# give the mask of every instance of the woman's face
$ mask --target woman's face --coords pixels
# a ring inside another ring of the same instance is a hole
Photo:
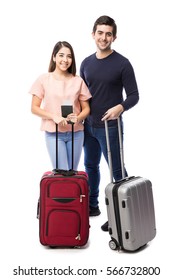
[[[57,68],[62,71],[67,71],[70,66],[71,66],[72,62],[72,55],[70,49],[66,47],[62,47],[58,52],[54,58],[54,60],[56,64],[56,68]]]

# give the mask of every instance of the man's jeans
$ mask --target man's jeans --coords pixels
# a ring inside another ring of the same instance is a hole
[[[85,121],[84,138],[84,162],[86,171],[89,177],[90,195],[90,206],[94,207],[98,206],[99,189],[100,179],[100,163],[102,152],[108,164],[107,144],[106,143],[105,128],[98,128],[92,127],[87,123]],[[120,157],[120,153],[118,135],[118,127],[116,122],[114,127],[109,127],[109,135],[111,154],[112,160],[113,176],[116,181],[122,179],[121,162]],[[101,171],[102,176],[104,176],[104,170]],[[107,182],[108,184],[110,180],[108,176]],[[122,120],[121,122],[123,132]],[[127,176],[127,172],[125,171],[125,172]],[[109,126],[109,121],[108,124]]]

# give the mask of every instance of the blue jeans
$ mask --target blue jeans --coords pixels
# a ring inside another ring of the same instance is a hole
[[[102,152],[108,164],[107,144],[106,143],[105,128],[96,128],[91,126],[85,122],[84,137],[84,162],[86,171],[89,177],[90,195],[90,206],[97,207],[99,203],[98,199],[99,195],[100,173],[100,163]],[[120,157],[120,153],[118,135],[118,129],[117,125],[114,127],[109,127],[109,136],[112,161],[113,174],[114,180],[118,180],[122,179],[121,162]],[[107,183],[110,183],[110,178],[108,176]],[[121,120],[122,132],[123,130],[123,124]],[[125,171],[126,177],[128,172]],[[105,171],[103,169],[102,173]]]
[[[61,169],[66,170],[70,170],[72,167],[72,133],[70,132],[58,132],[58,168]],[[73,170],[77,170],[81,155],[83,145],[84,137],[84,132],[82,131],[76,131],[78,132],[74,132],[74,154],[73,159],[74,157],[74,161]],[[45,138],[46,144],[50,159],[51,160],[53,169],[57,168],[56,167],[56,133],[45,132]]]

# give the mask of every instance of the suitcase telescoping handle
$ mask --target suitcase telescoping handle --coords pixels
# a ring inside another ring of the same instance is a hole
[[[73,122],[69,122],[67,123],[71,124],[72,130],[72,156],[71,169],[69,170],[61,170],[57,167],[59,166],[58,163],[58,125],[56,122],[56,148],[55,152],[56,156],[56,167],[53,171],[56,173],[62,173],[64,175],[73,175],[74,173],[74,169],[73,171],[74,165],[74,124]]]
[[[125,178],[125,174],[124,157],[124,152],[123,148],[122,135],[121,125],[120,116],[117,120],[118,126],[118,137],[119,141],[120,155],[121,164],[122,178],[123,179]],[[112,161],[110,145],[109,136],[108,122],[109,121],[105,120],[105,128],[106,138],[107,148],[108,158],[108,162],[110,174],[110,181],[113,182],[113,174]]]

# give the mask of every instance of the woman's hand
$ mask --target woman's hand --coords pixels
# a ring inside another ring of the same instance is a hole
[[[78,122],[78,118],[77,114],[73,113],[72,113],[67,116],[67,120],[73,122],[73,123],[77,123]]]
[[[67,121],[69,121],[67,119],[56,115],[55,116],[54,114],[53,119],[54,122],[63,126],[67,125]]]

